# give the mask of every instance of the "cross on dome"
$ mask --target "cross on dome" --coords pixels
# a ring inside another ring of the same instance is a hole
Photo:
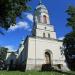
[[[39,4],[42,4],[42,0],[39,0]]]

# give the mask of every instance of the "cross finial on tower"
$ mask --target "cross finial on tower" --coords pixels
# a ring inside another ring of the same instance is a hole
[[[42,0],[39,0],[39,4],[42,4]]]

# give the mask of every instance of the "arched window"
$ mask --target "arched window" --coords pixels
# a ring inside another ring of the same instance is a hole
[[[45,33],[43,33],[43,37],[45,38]]]
[[[47,19],[46,15],[43,15],[43,22],[46,23],[47,23]]]
[[[50,34],[48,34],[48,38],[50,38]]]

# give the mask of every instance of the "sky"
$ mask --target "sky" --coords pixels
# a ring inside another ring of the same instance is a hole
[[[17,17],[16,20],[16,24],[15,26],[11,26],[8,30],[8,31],[3,30],[5,29],[0,28],[5,34],[6,35],[1,35],[0,33],[0,46],[3,46],[10,49],[10,51],[17,51],[17,48],[18,50],[20,44],[23,38],[24,39],[25,39],[27,35],[31,35],[33,23],[33,14],[36,6],[38,5],[39,1],[40,0],[33,0],[27,4],[31,7],[31,10],[26,12],[22,12],[21,15],[22,18]],[[75,0],[42,0],[42,3],[47,7],[49,14],[51,24],[54,26],[56,34],[57,34],[57,38],[59,39],[63,39],[65,35],[71,31],[71,28],[66,26],[67,22],[67,20],[68,16],[66,12],[65,12],[70,5],[74,5],[75,7]]]

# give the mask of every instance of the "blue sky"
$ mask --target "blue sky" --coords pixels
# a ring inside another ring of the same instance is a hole
[[[29,3],[28,4],[30,7],[31,5],[32,10],[31,10],[27,12],[22,12],[22,16],[21,14],[22,18],[21,19],[18,17],[17,16],[16,22],[16,26],[11,26],[8,30],[8,31],[3,30],[5,29],[1,29],[5,34],[6,35],[1,35],[0,33],[0,46],[3,46],[9,48],[11,50],[17,51],[16,50],[18,49],[19,45],[21,42],[21,40],[25,38],[26,36],[31,34],[31,32],[33,24],[33,15],[35,7],[38,5],[39,0],[33,0]],[[66,20],[68,16],[65,11],[68,7],[70,5],[75,5],[75,0],[42,0],[42,2],[47,8],[49,12],[50,20],[52,25],[54,25],[56,33],[57,33],[57,38],[61,38],[60,39],[66,35],[64,34],[66,34],[72,30],[70,28],[66,26],[67,20]]]

